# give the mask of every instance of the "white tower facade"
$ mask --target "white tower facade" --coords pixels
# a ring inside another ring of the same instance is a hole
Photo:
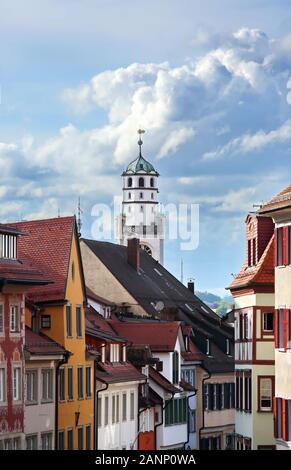
[[[147,251],[151,256],[162,264],[164,260],[164,217],[160,210],[158,198],[159,191],[157,182],[158,182],[159,173],[154,168],[142,155],[141,147],[143,143],[141,139],[141,134],[145,132],[139,129],[140,138],[138,142],[139,148],[139,156],[129,164],[127,168],[122,174],[123,182],[122,214],[118,217],[117,231],[119,244],[126,245],[129,238],[139,238],[141,248]]]

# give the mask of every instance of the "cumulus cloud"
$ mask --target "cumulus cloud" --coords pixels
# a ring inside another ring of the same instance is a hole
[[[243,154],[262,150],[266,147],[271,145],[283,143],[291,141],[291,119],[289,119],[280,127],[269,132],[261,130],[252,135],[250,134],[246,134],[240,137],[233,139],[223,146],[218,148],[214,151],[210,152],[206,152],[202,157],[206,160],[211,160],[220,158],[226,155]]]

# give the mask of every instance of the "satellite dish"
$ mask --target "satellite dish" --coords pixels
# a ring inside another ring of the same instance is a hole
[[[165,305],[163,301],[157,301],[155,305],[154,306],[155,309],[159,312],[163,310],[165,306]]]

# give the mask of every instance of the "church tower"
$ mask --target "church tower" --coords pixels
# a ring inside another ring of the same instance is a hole
[[[159,174],[152,165],[142,155],[142,146],[143,142],[141,136],[145,131],[138,129],[139,138],[138,142],[139,150],[139,154],[137,158],[130,163],[122,174],[123,185],[122,213],[118,219],[118,226],[117,230],[119,243],[126,246],[128,238],[140,238],[140,247],[163,265],[164,235],[164,217],[160,212],[158,197],[159,192],[157,182]]]

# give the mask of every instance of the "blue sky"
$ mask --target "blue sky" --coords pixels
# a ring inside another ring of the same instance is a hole
[[[196,251],[180,252],[179,241],[166,241],[165,265],[179,276],[181,257],[184,263],[184,280],[194,276],[197,288],[221,293],[245,258],[244,218],[254,205],[269,198],[290,183],[291,117],[291,54],[291,3],[286,0],[203,0],[164,0],[143,2],[130,0],[2,0],[0,10],[0,72],[1,94],[0,117],[0,216],[2,221],[56,216],[60,207],[61,214],[75,213],[79,194],[82,200],[84,225],[83,236],[90,236],[93,218],[90,212],[95,203],[110,203],[121,188],[120,172],[136,155],[136,129],[141,126],[146,129],[144,154],[160,171],[160,200],[165,203],[198,203],[200,207],[200,243]]]

